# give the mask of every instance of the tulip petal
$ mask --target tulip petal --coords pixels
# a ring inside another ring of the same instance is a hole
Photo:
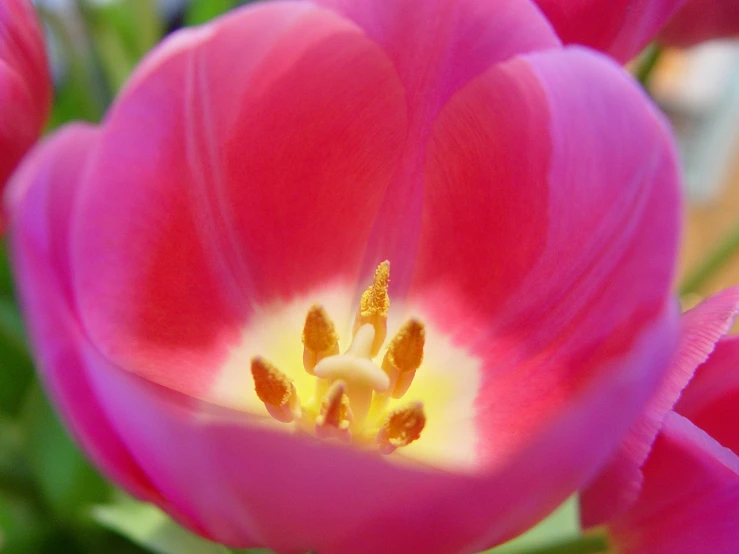
[[[338,11],[353,21],[388,54],[405,89],[409,111],[409,133],[401,163],[388,189],[380,211],[376,216],[373,233],[367,246],[362,275],[369,275],[380,260],[389,259],[393,265],[392,293],[395,298],[404,298],[408,290],[414,264],[414,253],[418,250],[422,208],[424,197],[423,168],[432,123],[442,107],[455,92],[489,67],[522,53],[558,48],[560,44],[548,23],[533,5],[515,0],[398,0],[390,2],[379,2],[371,0],[318,0],[319,4]]]
[[[90,456],[112,478],[121,483],[140,498],[153,499],[158,496],[110,424],[93,395],[83,369],[84,363],[74,345],[85,340],[69,307],[72,302],[68,258],[69,217],[74,205],[75,184],[85,169],[87,159],[99,135],[93,127],[75,125],[66,128],[39,147],[20,168],[9,189],[12,251],[17,284],[41,374],[49,392],[74,434]]]
[[[595,440],[612,417],[594,389],[577,404],[580,411],[557,421],[552,432],[501,467],[459,474],[394,460],[369,451],[347,447],[300,434],[289,434],[248,414],[231,412],[193,400],[113,367],[88,345],[85,354],[90,378],[105,412],[165,499],[201,525],[205,536],[233,547],[266,546],[281,552],[363,553],[419,551],[433,553],[476,551],[498,544],[536,522],[574,488],[581,477],[581,468],[572,461],[573,453],[593,464],[599,455],[580,446],[581,436]],[[621,384],[612,382],[596,389],[608,395],[623,392]]]
[[[721,446],[715,440],[684,417],[672,412],[665,419],[664,426],[644,467],[645,484],[637,503],[621,517],[609,523],[609,529],[619,552],[638,554],[648,552],[652,554],[672,554],[678,552],[693,552],[730,553],[736,551],[737,530],[739,523],[739,457]]]
[[[721,340],[708,360],[696,370],[696,375],[684,392],[675,408],[677,412],[685,416],[727,448],[739,453],[739,380],[739,335]]]
[[[101,142],[82,187],[78,223],[73,231],[72,260],[83,323],[98,347],[115,362],[161,384],[202,397],[253,312],[267,302],[289,298],[336,278],[356,283],[364,246],[407,133],[403,90],[387,57],[351,23],[308,3],[284,2],[247,7],[198,30],[177,35],[145,63],[106,119]]]
[[[606,425],[597,440],[604,450],[612,447],[657,386],[672,344],[675,324],[664,313],[673,311],[670,292],[678,226],[678,178],[671,140],[659,116],[623,71],[601,56],[578,48],[517,58],[488,71],[454,96],[436,122],[427,164],[421,244],[410,302],[429,307],[432,321],[483,362],[483,380],[477,402],[482,451],[494,459],[505,458],[564,410],[596,379],[630,380],[630,390],[609,404],[619,422]],[[651,347],[633,348],[647,335],[657,337]],[[598,449],[590,442],[581,449]]]
[[[684,0],[534,0],[549,19],[562,40],[566,44],[580,44],[592,47],[607,53],[622,62],[626,62],[637,54],[654,36],[682,4]]]
[[[379,2],[372,0],[316,0],[317,3],[338,12],[354,22],[389,55],[406,90],[410,106],[422,114],[428,123],[452,94],[470,80],[491,66],[519,54],[559,47],[560,43],[547,22],[536,9],[527,2],[512,0],[481,1],[477,0],[397,0],[393,2]]]
[[[688,0],[674,15],[660,32],[657,40],[661,43],[671,46],[688,47],[707,40],[739,36],[739,10],[735,0]]]
[[[607,465],[581,495],[581,514],[583,525],[589,527],[602,523],[616,516],[636,500],[643,483],[642,467],[666,415],[673,407],[698,367],[710,356],[711,364],[713,360],[712,352],[717,342],[730,328],[735,315],[739,310],[739,286],[724,291],[706,300],[682,316],[680,341],[668,374],[640,417],[634,424]],[[723,361],[729,358],[720,357]]]

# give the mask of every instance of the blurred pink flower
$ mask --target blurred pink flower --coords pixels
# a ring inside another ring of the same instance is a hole
[[[52,92],[44,45],[43,33],[30,0],[3,0],[0,4],[0,187],[4,184],[24,154],[39,137],[49,112]]]
[[[636,502],[607,523],[607,529],[618,552],[664,554],[705,552],[729,554],[735,552],[739,533],[739,404],[739,336],[721,340],[705,363],[698,368],[694,378],[683,392],[674,409],[665,415],[661,428],[642,469],[643,479]],[[739,295],[734,291],[734,311],[739,306],[736,299]]]
[[[518,0],[407,0],[392,2],[322,1],[257,4],[169,38],[139,68],[99,127],[71,125],[51,138],[22,165],[9,196],[15,271],[35,351],[48,389],[78,439],[107,474],[142,499],[153,501],[197,533],[232,546],[264,545],[282,552],[472,552],[501,542],[534,524],[585,482],[607,457],[659,384],[677,340],[677,317],[671,290],[679,214],[676,166],[670,136],[658,112],[622,69],[593,51],[563,47],[534,5]]]
[[[735,37],[739,36],[739,3],[735,0],[689,0],[668,22],[659,34],[658,39],[661,43],[672,46],[687,47],[711,39]]]
[[[542,9],[565,44],[580,44],[589,46],[609,54],[622,62],[628,61],[639,53],[655,36],[659,30],[686,0],[533,0]],[[728,0],[727,5],[735,0]]]

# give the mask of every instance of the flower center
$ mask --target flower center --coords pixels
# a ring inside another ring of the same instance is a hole
[[[375,444],[382,453],[387,454],[418,439],[427,422],[422,402],[414,402],[388,410],[388,400],[403,398],[423,360],[425,326],[417,319],[409,319],[390,340],[380,366],[373,361],[380,351],[387,336],[387,321],[390,304],[388,293],[389,275],[389,262],[385,261],[376,268],[373,282],[362,295],[354,323],[352,343],[344,354],[339,352],[339,337],[332,321],[324,308],[317,304],[308,309],[303,330],[303,365],[306,372],[316,378],[314,395],[302,403],[291,379],[268,361],[258,356],[251,359],[251,370],[257,396],[272,417],[281,422],[294,424],[303,429],[312,429],[318,437],[362,444]]]

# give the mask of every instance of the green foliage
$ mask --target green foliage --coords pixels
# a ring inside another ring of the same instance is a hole
[[[164,513],[152,505],[139,502],[129,499],[123,498],[114,503],[104,505],[94,506],[91,511],[93,519],[104,526],[123,535],[151,551],[161,554],[177,554],[185,552],[189,554],[228,554],[229,550],[225,547],[196,536],[176,524]]]
[[[238,0],[192,0],[187,8],[185,16],[185,24],[190,26],[204,23],[218,16],[235,7],[239,4]]]

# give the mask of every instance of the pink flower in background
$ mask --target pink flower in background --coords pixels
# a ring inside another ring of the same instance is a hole
[[[30,1],[26,0],[3,0],[0,4],[0,187],[4,184],[24,154],[39,137],[49,112],[52,92],[44,45],[43,32]]]
[[[671,141],[660,116],[627,74],[603,56],[578,48],[563,48],[536,7],[520,0],[327,1],[317,4],[293,2],[258,4],[170,38],[144,61],[99,127],[73,125],[53,136],[21,166],[9,195],[15,270],[30,334],[47,388],[78,439],[107,474],[140,498],[153,501],[195,532],[232,546],[264,545],[282,552],[446,552],[479,550],[505,540],[534,524],[591,477],[653,395],[676,344],[677,320],[671,289],[679,213],[676,168]]]
[[[618,516],[634,503],[641,492],[643,481],[642,467],[662,426],[667,413],[673,409],[683,390],[693,377],[697,367],[707,360],[719,339],[729,331],[735,315],[739,309],[739,288],[730,288],[708,299],[682,315],[680,323],[681,330],[678,348],[674,355],[670,370],[644,411],[632,427],[614,454],[595,480],[581,494],[581,514],[584,527],[589,528],[606,522]]]
[[[736,0],[689,0],[669,21],[659,34],[658,40],[662,43],[672,46],[687,47],[707,40],[739,36],[739,5]]]
[[[643,485],[637,500],[630,508],[608,523],[608,531],[619,552],[664,554],[705,552],[730,554],[736,551],[739,523],[739,395],[739,336],[720,341],[708,360],[697,369],[695,377],[683,392],[675,408],[666,415],[659,434],[643,467]]]
[[[582,44],[605,52],[622,62],[628,61],[639,53],[655,36],[659,30],[686,0],[534,0],[546,15],[565,44]],[[734,0],[728,0],[727,5]]]

